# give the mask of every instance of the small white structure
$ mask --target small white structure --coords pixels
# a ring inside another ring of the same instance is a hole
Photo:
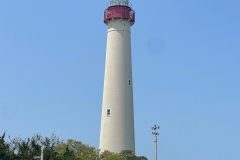
[[[130,8],[128,0],[111,0],[109,7],[105,10],[104,21],[108,26],[106,55],[105,70],[104,87],[102,109],[102,119],[101,123],[100,144],[100,152],[107,151],[118,153],[124,150],[129,150],[135,152],[134,122],[133,96],[132,75],[131,50],[131,27],[135,21],[135,12]]]
[[[44,160],[44,146],[42,146],[41,149],[41,160]]]

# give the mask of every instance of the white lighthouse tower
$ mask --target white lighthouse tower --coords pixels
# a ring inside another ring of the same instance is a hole
[[[102,114],[101,128],[100,139],[100,152],[107,151],[118,153],[124,150],[129,150],[135,152],[134,120],[133,97],[132,74],[131,51],[131,27],[135,21],[135,13],[132,9],[130,5],[128,0],[110,0],[110,4],[104,13],[104,23],[108,25],[107,38],[106,59],[105,68],[104,89],[103,93]]]

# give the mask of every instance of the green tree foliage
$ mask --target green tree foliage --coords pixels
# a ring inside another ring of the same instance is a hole
[[[34,135],[33,137],[24,139],[18,138],[10,139],[7,143],[6,140],[5,132],[0,138],[0,160],[34,160],[34,157],[38,156],[39,157],[41,153],[41,147],[44,146],[44,160],[147,160],[147,158],[142,156],[139,157],[130,151],[124,151],[118,154],[112,153],[107,151],[100,154],[99,156],[99,151],[95,148],[84,144],[79,141],[76,141],[71,139],[66,141],[66,142],[59,140],[59,138],[54,135],[47,137],[43,137],[39,135]]]
[[[57,158],[58,156],[56,151],[55,150],[55,146],[60,144],[63,143],[57,136],[53,135],[50,137],[48,137],[42,138],[41,144],[42,144],[43,147],[44,145],[44,160],[56,160],[59,158]]]
[[[100,154],[100,160],[122,160],[122,157],[121,159],[120,155],[114,153],[108,152],[110,151],[106,151]]]
[[[112,153],[108,151],[103,152],[100,156],[100,160],[147,160],[147,158],[142,156],[139,156],[139,157],[135,155],[132,151],[129,151],[125,150],[127,151],[122,151],[120,154]]]
[[[71,139],[64,143],[63,143],[56,145],[55,150],[60,157],[64,155],[64,153],[69,151],[74,154],[75,158],[78,160],[96,160],[97,156],[97,152],[96,149],[87,145],[83,144],[79,141],[76,141]]]
[[[9,144],[5,142],[5,135],[6,137],[5,133],[1,136],[0,137],[0,160],[5,160],[9,159],[9,160],[13,159],[13,153],[10,149],[10,145]]]

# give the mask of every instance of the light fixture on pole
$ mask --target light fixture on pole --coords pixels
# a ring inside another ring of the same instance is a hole
[[[153,134],[155,139],[154,142],[155,146],[154,144],[155,148],[154,146],[155,152],[154,154],[155,160],[157,160],[157,155],[158,157],[157,152],[158,145],[157,147],[159,132],[158,131],[160,128],[161,127],[155,124],[152,128],[152,134]]]

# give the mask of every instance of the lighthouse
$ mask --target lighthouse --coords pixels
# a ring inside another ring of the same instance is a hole
[[[102,112],[101,124],[100,139],[100,144],[99,148],[101,153],[105,151],[111,151],[109,152],[119,153],[122,151],[127,150],[135,152],[134,118],[133,97],[132,67],[131,52],[131,27],[135,21],[135,13],[130,4],[128,0],[110,0],[109,6],[104,13],[104,23],[108,26],[107,35],[106,60],[105,63],[105,72],[103,93]]]

